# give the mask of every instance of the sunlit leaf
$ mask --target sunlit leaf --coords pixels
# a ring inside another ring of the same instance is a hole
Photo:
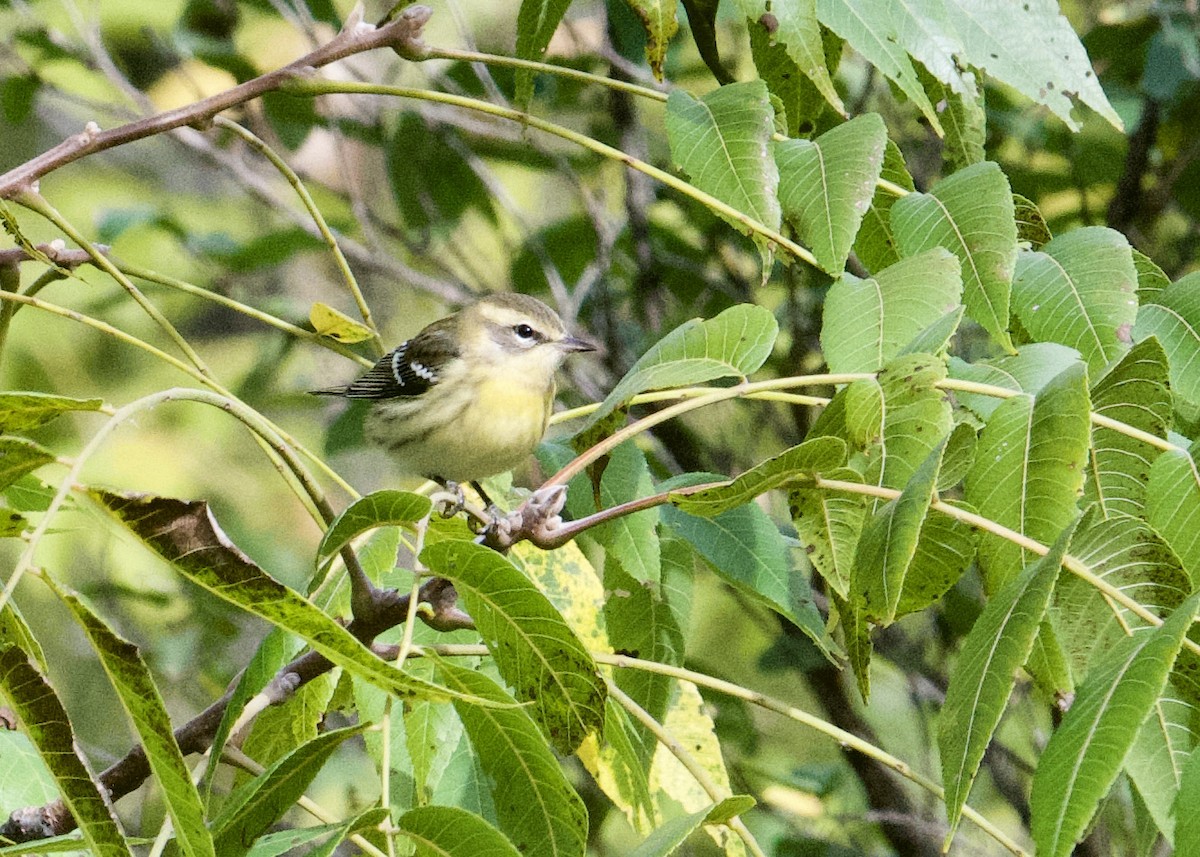
[[[1200,599],[1200,593],[1189,598],[1158,628],[1141,630],[1122,640],[1098,660],[1042,754],[1033,779],[1031,799],[1031,833],[1040,853],[1052,857],[1065,857],[1083,835],[1100,802],[1110,788],[1140,728],[1163,689],[1186,632],[1194,619]]]
[[[132,857],[122,832],[99,785],[80,754],[71,723],[56,692],[19,647],[0,645],[0,689],[21,721],[25,733],[33,743],[57,784],[64,802],[79,826],[89,850],[99,857]]]
[[[1102,515],[1098,507],[1093,507],[1081,522],[1070,545],[1070,553],[1097,576],[1157,615],[1164,616],[1179,606],[1191,591],[1191,582],[1178,559],[1159,535],[1142,519],[1120,514]],[[1068,575],[1057,586],[1051,614],[1057,637],[1076,677],[1085,675],[1093,658],[1101,656],[1126,635],[1129,629],[1145,626],[1145,621],[1105,596],[1088,582]]]
[[[884,396],[883,442],[865,473],[866,481],[889,488],[902,489],[935,448],[947,438],[953,426],[950,406],[946,394],[935,387],[946,375],[946,365],[943,360],[924,354],[914,354],[897,358],[889,362],[877,377]]]
[[[200,857],[215,854],[213,839],[205,825],[204,808],[173,733],[173,727],[160,692],[136,647],[120,637],[75,595],[60,591],[60,596],[86,634],[132,723],[174,825],[177,839],[185,854]]]
[[[938,722],[938,741],[947,816],[952,838],[981,762],[1014,688],[1016,671],[1029,657],[1073,531],[1073,524],[1063,531],[1047,555],[1026,567],[1019,577],[999,591],[989,602],[964,642],[957,667],[953,670]]]
[[[1182,781],[1176,801],[1175,845],[1177,855],[1200,853],[1200,815],[1192,811],[1200,799],[1200,753],[1193,752],[1184,770]]]
[[[418,679],[379,659],[344,627],[301,596],[265,573],[225,537],[206,503],[183,501],[149,495],[124,495],[93,488],[90,493],[148,546],[188,579],[225,600],[305,639],[314,649],[357,676],[401,698],[419,697],[445,700],[455,695],[452,691]]]
[[[270,766],[260,775],[233,792],[211,825],[217,853],[225,857],[236,857],[247,852],[252,842],[269,828],[302,795],[333,753],[345,740],[362,732],[362,725],[324,733],[299,747]]]
[[[1100,227],[1074,229],[1053,239],[1040,252],[1025,252],[1018,257],[1013,286],[1013,308],[1025,328],[1038,340],[1058,342],[1078,350],[1093,374],[1099,374],[1107,364],[1121,356],[1130,347],[1132,326],[1138,311],[1136,293],[1137,276],[1127,239],[1120,232]]]
[[[774,115],[765,82],[756,80],[727,84],[698,99],[681,89],[674,89],[668,98],[665,125],[672,158],[698,188],[771,229],[778,229],[781,221],[780,207],[776,194],[780,175],[771,154],[770,143],[774,129]],[[761,237],[755,236],[768,269],[773,252]],[[747,226],[732,220],[731,225],[748,234]]]
[[[900,198],[892,190],[877,186],[869,207],[863,217],[862,224],[854,241],[854,252],[870,272],[877,272],[900,260],[900,255],[892,229],[890,215],[892,206]],[[880,178],[911,192],[915,189],[913,180],[906,167],[903,155],[897,144],[889,139],[886,143]]]
[[[1191,453],[1181,450],[1172,450],[1164,452],[1156,458],[1150,470],[1146,512],[1150,523],[1164,538],[1182,562],[1193,582],[1200,581],[1200,475],[1194,459],[1195,451],[1194,446]]]
[[[103,405],[102,399],[80,399],[35,392],[9,392],[0,394],[0,432],[6,433],[26,431],[47,423],[64,413],[72,411],[99,411]]]
[[[489,779],[499,826],[520,853],[532,857],[583,857],[587,837],[587,814],[582,801],[566,779],[558,762],[537,726],[522,707],[498,707],[512,702],[512,698],[484,674],[439,661],[438,670],[443,682],[463,696],[487,699],[496,707],[475,706],[457,700],[454,705],[463,722],[478,760]]]
[[[1157,340],[1152,337],[1134,346],[1093,385],[1091,395],[1094,412],[1159,438],[1166,438],[1172,416],[1172,401],[1168,385],[1168,368],[1166,356]],[[1098,501],[1105,511],[1139,516],[1144,515],[1151,467],[1161,450],[1141,440],[1105,426],[1093,426],[1086,493],[1087,499]]]
[[[370,339],[373,335],[370,329],[360,322],[356,321],[340,311],[324,303],[316,302],[310,308],[309,319],[316,333],[342,343],[352,344]]]
[[[915,51],[898,43],[897,35],[890,22],[886,20],[884,10],[866,0],[817,0],[817,13],[821,23],[844,39],[860,54],[903,92],[918,108],[940,136],[942,132],[938,114],[926,95],[910,57]]]
[[[992,413],[980,434],[975,463],[967,475],[965,497],[981,515],[1045,544],[1051,542],[1073,517],[1083,478],[1090,437],[1090,412],[1084,367],[1078,364],[1060,373],[1033,398],[1025,394],[1003,401]],[[1018,545],[987,532],[981,537],[979,557],[988,591],[997,592],[1034,557]]]
[[[727,377],[742,378],[757,370],[769,356],[778,332],[778,323],[769,311],[756,305],[742,304],[730,308],[709,320],[694,319],[684,323],[662,338],[641,357],[614,388],[584,426],[592,426],[637,393],[700,384]]]
[[[921,332],[960,304],[963,288],[959,260],[944,248],[935,247],[892,264],[866,281],[845,273],[831,287],[825,304],[821,340],[830,370],[837,373],[876,371],[893,358]]]
[[[1151,336],[1157,336],[1169,360],[1171,388],[1189,402],[1200,402],[1200,372],[1194,370],[1200,358],[1200,271],[1184,277],[1141,306],[1133,333],[1134,340],[1139,342]]]
[[[505,835],[479,816],[461,808],[449,806],[425,806],[411,809],[399,818],[396,825],[398,830],[415,844],[418,857],[446,857],[457,854],[469,854],[473,857],[519,857],[520,853]]]
[[[452,581],[506,682],[513,687],[518,698],[531,703],[533,716],[559,751],[570,754],[590,731],[602,727],[605,686],[589,653],[541,592],[500,554],[471,542],[445,541],[427,547],[420,558],[435,573]]]
[[[959,171],[939,182],[929,194],[913,193],[897,201],[891,208],[891,224],[901,255],[912,256],[935,247],[943,247],[956,255],[962,265],[963,299],[968,315],[982,325],[997,343],[1011,353],[1014,349],[1008,332],[1011,285],[1017,256],[1017,236],[1012,193],[1007,178],[994,162],[984,162]]]
[[[431,503],[427,497],[405,491],[385,490],[372,493],[358,499],[345,509],[328,527],[317,550],[317,560],[319,564],[330,558],[353,539],[367,531],[378,527],[414,524],[429,514]]]
[[[1054,343],[1032,343],[1021,346],[1019,353],[971,363],[952,356],[949,361],[949,377],[980,383],[1035,395],[1048,383],[1066,369],[1080,364],[1080,356],[1076,350]],[[987,420],[1004,399],[999,397],[955,390],[954,397],[965,407],[982,419]]]
[[[678,508],[690,514],[710,518],[742,505],[768,490],[811,481],[816,475],[839,467],[845,463],[846,449],[844,442],[832,437],[818,437],[798,445],[750,469],[728,484],[694,493],[677,493],[672,495],[671,502]]]
[[[21,437],[9,436],[0,436],[0,489],[6,488],[22,476],[35,470],[45,464],[56,460],[54,454],[34,442]]]
[[[779,197],[784,216],[796,229],[801,242],[810,247],[824,271],[836,275],[841,273],[865,213],[875,193],[875,186],[881,171],[887,139],[886,127],[878,114],[864,114],[834,128],[813,140],[789,140],[775,143],[775,157],[779,170]]]

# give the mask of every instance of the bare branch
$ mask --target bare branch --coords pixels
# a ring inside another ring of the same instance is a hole
[[[53,148],[0,176],[0,198],[11,198],[33,187],[40,178],[56,169],[89,155],[185,126],[203,126],[218,113],[281,88],[290,80],[352,55],[382,47],[391,47],[406,59],[420,59],[426,48],[421,40],[422,30],[432,13],[429,7],[417,5],[407,8],[394,20],[375,27],[363,22],[361,6],[350,15],[343,30],[331,41],[288,65],[208,98],[183,107],[139,119],[109,130],[103,130],[90,121],[82,132],[71,136]]]

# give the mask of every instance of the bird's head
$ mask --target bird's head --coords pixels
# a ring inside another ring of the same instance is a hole
[[[494,367],[499,366],[518,383],[547,383],[568,354],[595,350],[595,346],[584,340],[568,335],[560,318],[550,307],[535,298],[515,293],[500,293],[486,297],[462,310],[459,316],[459,336],[465,353],[469,353],[469,362],[485,362]]]

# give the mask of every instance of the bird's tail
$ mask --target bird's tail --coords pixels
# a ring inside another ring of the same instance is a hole
[[[345,396],[349,388],[346,384],[341,386],[332,387],[309,391],[309,394],[321,396]]]

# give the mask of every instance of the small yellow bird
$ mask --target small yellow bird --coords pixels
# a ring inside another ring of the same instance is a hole
[[[473,482],[514,468],[526,459],[544,436],[555,398],[555,373],[568,354],[596,350],[592,344],[567,334],[559,316],[541,301],[521,294],[503,293],[485,297],[456,313],[433,323],[380,359],[372,369],[350,385],[313,391],[317,394],[376,401],[364,423],[366,437],[392,454],[403,472],[445,483]]]

